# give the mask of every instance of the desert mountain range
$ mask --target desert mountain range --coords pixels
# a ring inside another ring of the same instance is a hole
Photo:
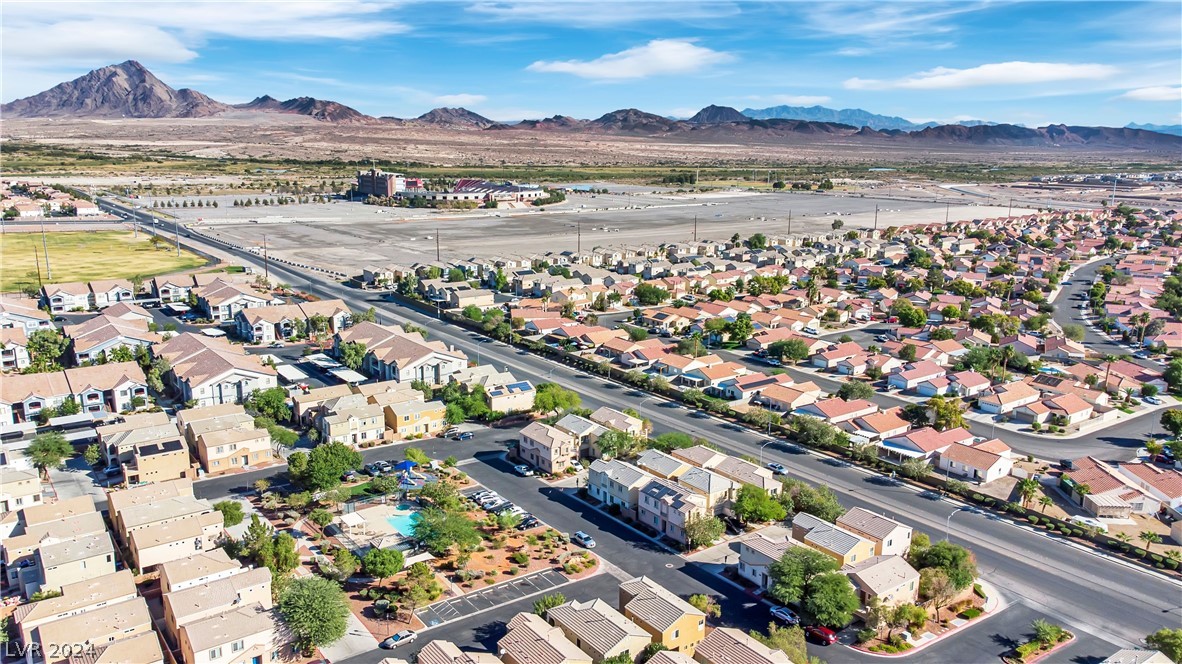
[[[692,141],[776,142],[805,139],[876,144],[1010,146],[1116,148],[1179,153],[1182,149],[1182,137],[1143,128],[1120,128],[1056,125],[1034,128],[1006,124],[976,123],[938,125],[931,123],[918,125],[901,118],[877,115],[860,109],[833,110],[822,107],[777,107],[739,111],[730,107],[710,105],[685,121],[632,109],[618,109],[590,121],[561,115],[511,124],[498,123],[464,108],[438,108],[412,119],[369,116],[339,102],[302,97],[281,101],[265,94],[245,104],[232,105],[219,102],[195,90],[171,88],[138,62],[132,60],[98,69],[38,94],[0,106],[5,117],[38,118],[206,118],[245,113],[279,113],[306,116],[325,123],[353,125],[395,123],[401,125],[424,125],[468,131],[527,131],[617,135]]]

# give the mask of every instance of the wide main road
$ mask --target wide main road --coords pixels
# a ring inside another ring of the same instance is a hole
[[[587,408],[636,406],[658,431],[675,430],[704,438],[730,453],[751,455],[784,463],[792,476],[834,489],[846,506],[859,506],[889,515],[938,539],[947,531],[949,539],[973,549],[982,573],[1013,600],[1121,646],[1133,645],[1150,632],[1166,626],[1178,626],[1182,612],[1182,585],[1156,574],[1133,568],[1110,558],[983,513],[956,512],[957,504],[925,498],[909,487],[884,484],[880,476],[772,441],[746,429],[709,417],[697,417],[687,409],[496,342],[482,343],[480,336],[405,307],[390,306],[377,298],[315,275],[294,271],[271,264],[270,271],[277,279],[306,285],[317,296],[343,299],[358,310],[374,306],[386,319],[428,327],[432,338],[459,347],[471,357],[509,369],[519,377],[556,382],[579,392]],[[258,258],[251,254],[192,241],[197,248],[223,251],[261,270]]]

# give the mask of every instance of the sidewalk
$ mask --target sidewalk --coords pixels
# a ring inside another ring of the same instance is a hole
[[[345,636],[337,642],[319,649],[325,660],[332,662],[342,661],[361,654],[374,651],[378,648],[378,642],[356,615],[351,610],[347,617],[347,630]]]

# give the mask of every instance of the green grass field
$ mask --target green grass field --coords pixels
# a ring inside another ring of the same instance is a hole
[[[154,248],[147,233],[140,233],[137,241],[132,232],[118,231],[45,233],[52,271],[52,280],[47,277],[41,233],[7,233],[0,234],[0,290],[7,292],[20,290],[28,285],[37,286],[37,262],[39,258],[42,279],[46,283],[57,283],[122,278],[140,277],[146,280],[154,276],[205,266],[205,259],[183,249],[178,257],[174,248],[162,243],[161,249]]]

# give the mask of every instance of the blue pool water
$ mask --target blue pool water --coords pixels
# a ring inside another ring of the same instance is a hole
[[[413,534],[413,526],[420,518],[419,514],[416,510],[415,512],[402,513],[389,516],[386,520],[392,528],[402,535],[408,537]]]

